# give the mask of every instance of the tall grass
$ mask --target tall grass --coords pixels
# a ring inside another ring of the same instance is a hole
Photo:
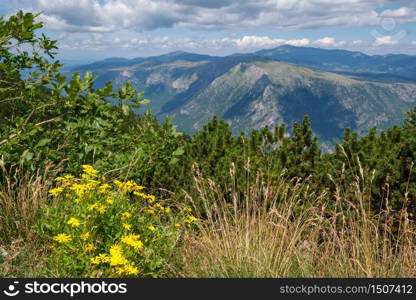
[[[181,263],[181,275],[188,277],[372,277],[414,277],[416,273],[416,265],[415,226],[409,219],[406,211],[394,212],[388,206],[381,214],[373,215],[370,209],[370,200],[371,174],[366,174],[362,171],[356,176],[356,182],[349,186],[336,185],[335,192],[322,191],[318,193],[307,180],[286,181],[283,174],[277,182],[272,183],[259,174],[256,181],[245,186],[246,191],[242,196],[237,192],[236,183],[231,187],[232,201],[223,199],[224,191],[212,181],[206,179],[198,172],[195,176],[195,183],[200,197],[191,200],[195,203],[202,202],[206,220],[199,222],[197,230],[187,230],[182,248],[178,251]],[[229,173],[235,183],[235,169]]]
[[[308,178],[287,180],[284,173],[276,179],[271,179],[258,173],[255,181],[246,180],[243,187],[237,180],[235,166],[230,169],[230,186],[220,186],[196,170],[193,178],[198,194],[196,198],[187,197],[194,205],[194,212],[199,218],[197,224],[185,230],[172,267],[172,276],[195,277],[416,277],[416,226],[409,217],[406,210],[392,211],[389,205],[388,185],[382,205],[385,209],[377,215],[371,212],[371,201],[372,173],[360,169],[353,184],[349,185],[341,184],[342,180],[331,178],[334,184],[334,190],[317,191]],[[49,167],[42,171],[29,173],[23,172],[18,167],[6,170],[0,159],[0,175],[4,183],[0,188],[0,277],[35,277],[45,273],[44,259],[49,253],[46,244],[33,231],[33,226],[39,219],[48,203],[48,189],[59,168]]]
[[[22,167],[18,166],[7,169],[3,160],[0,157],[0,178],[3,180],[0,187],[0,277],[11,276],[30,276],[35,275],[42,256],[45,249],[45,245],[33,231],[33,226],[38,220],[47,204],[48,198],[48,191],[52,180],[59,171],[59,167],[47,166],[44,170],[34,172],[22,171]]]

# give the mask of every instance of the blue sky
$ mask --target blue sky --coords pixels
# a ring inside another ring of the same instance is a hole
[[[241,53],[276,47],[285,44],[300,46],[347,49],[372,54],[403,53],[416,55],[416,0],[152,0],[1,0],[0,5],[0,14],[9,15],[20,9],[27,11],[42,12],[40,18],[45,24],[44,30],[46,34],[60,41],[61,58],[76,60],[100,59],[107,57],[135,57],[157,55],[178,50],[215,55],[226,55],[237,52]]]

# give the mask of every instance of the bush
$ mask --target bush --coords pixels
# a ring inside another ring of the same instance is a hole
[[[116,180],[107,184],[104,177],[100,177],[97,170],[88,165],[83,165],[84,172],[79,178],[69,175],[57,178],[58,186],[49,192],[54,201],[52,205],[48,206],[38,227],[38,231],[43,235],[45,239],[50,241],[52,254],[49,259],[50,267],[48,272],[58,272],[52,276],[91,277],[124,277],[128,276],[157,277],[165,275],[166,271],[165,266],[167,259],[174,249],[182,227],[195,221],[187,208],[180,210],[172,208],[156,200],[155,196],[143,193],[144,187],[137,184],[132,181],[123,181]]]

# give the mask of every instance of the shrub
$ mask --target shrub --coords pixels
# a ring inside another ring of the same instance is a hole
[[[163,276],[166,271],[164,267],[169,256],[175,248],[182,227],[195,221],[187,208],[180,209],[172,208],[156,200],[155,196],[143,192],[144,188],[132,181],[123,181],[115,180],[109,184],[91,165],[82,165],[84,172],[79,178],[69,175],[56,178],[58,185],[48,193],[55,201],[46,210],[38,229],[51,243],[50,272],[56,269],[57,274],[50,275],[81,277],[124,277],[128,276],[155,277]]]

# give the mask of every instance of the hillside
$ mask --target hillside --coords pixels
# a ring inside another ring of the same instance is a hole
[[[258,51],[250,55],[254,55],[287,62],[318,69],[349,74],[370,80],[397,81],[416,81],[416,56],[403,55],[399,54],[379,55],[368,55],[361,52],[334,49],[332,50],[308,47],[297,47],[288,45],[284,45],[276,48]]]
[[[112,81],[117,87],[129,80],[140,89],[144,90],[147,98],[152,99],[151,108],[158,118],[173,117],[175,125],[182,131],[192,134],[209,121],[214,114],[227,121],[235,134],[268,125],[272,127],[285,122],[289,128],[292,123],[301,120],[305,114],[310,115],[314,131],[322,141],[331,143],[341,137],[344,127],[350,127],[362,134],[374,126],[385,129],[401,122],[405,112],[415,105],[416,93],[416,83],[400,80],[374,80],[376,73],[369,73],[374,77],[364,79],[362,75],[348,76],[315,69],[311,69],[280,61],[253,55],[235,55],[222,58],[181,52],[176,52],[161,56],[128,60],[114,58],[80,67],[70,70],[91,70],[99,76],[96,85],[101,86],[108,81]],[[269,52],[258,52],[264,56]],[[287,56],[288,61],[293,56]],[[319,49],[315,51],[329,51]]]

